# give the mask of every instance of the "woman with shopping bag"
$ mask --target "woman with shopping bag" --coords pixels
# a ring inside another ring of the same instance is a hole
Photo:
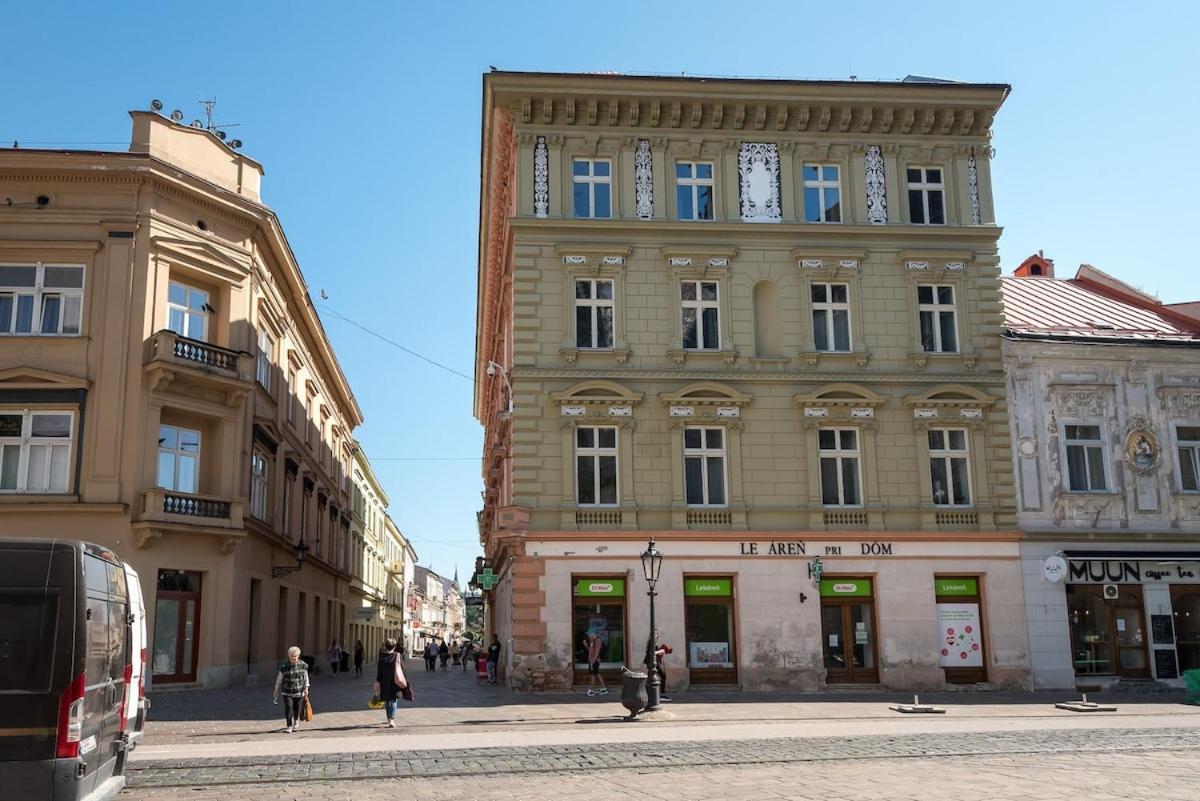
[[[376,680],[374,686],[375,695],[383,701],[386,715],[386,727],[395,728],[394,718],[398,702],[401,697],[409,701],[413,700],[411,686],[403,668],[402,654],[397,651],[397,640],[389,637],[385,642],[379,657]]]
[[[292,645],[287,652],[287,659],[278,670],[273,692],[275,705],[279,703],[280,696],[284,699],[285,711],[285,733],[292,733],[301,720],[312,721],[312,712],[308,697],[310,684],[307,665],[301,658],[301,648]]]

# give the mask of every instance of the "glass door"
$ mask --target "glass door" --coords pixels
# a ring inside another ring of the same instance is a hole
[[[618,680],[620,667],[627,663],[625,578],[621,577],[577,577],[573,579],[572,595],[573,645],[576,683],[585,683],[589,681],[588,644],[592,634],[600,641],[600,669],[607,679]]]
[[[878,683],[879,677],[871,578],[833,578],[821,580],[822,644],[827,684],[848,683]]]
[[[195,682],[198,657],[197,639],[199,628],[201,574],[195,572],[168,570],[159,570],[155,610],[153,658],[151,666],[154,682]]]
[[[1174,585],[1171,589],[1177,652],[1180,672],[1193,669],[1200,669],[1200,587],[1193,585]]]
[[[733,577],[704,577],[686,576],[684,580],[685,624],[687,659],[690,681],[697,683],[733,684],[737,682],[733,585]]]
[[[1118,675],[1125,677],[1151,677],[1147,647],[1149,638],[1145,630],[1142,603],[1142,590],[1140,585],[1121,585],[1114,611],[1115,637],[1118,650]]]

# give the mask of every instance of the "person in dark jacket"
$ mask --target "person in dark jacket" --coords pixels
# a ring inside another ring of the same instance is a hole
[[[363,672],[364,654],[364,648],[361,640],[356,640],[354,645],[353,656],[356,676],[361,676]]]
[[[441,669],[446,670],[450,654],[450,650],[444,639],[438,647],[438,656],[440,660]]]
[[[408,682],[403,672],[402,655],[397,652],[397,641],[393,638],[387,638],[380,653],[374,689],[377,695],[384,701],[387,727],[395,728],[394,718],[400,697]],[[403,684],[397,682],[398,672],[402,678]]]

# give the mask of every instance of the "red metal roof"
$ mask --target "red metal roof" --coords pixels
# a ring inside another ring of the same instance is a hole
[[[1200,344],[1200,326],[1189,325],[1176,314],[1131,287],[1127,298],[1119,297],[1114,285],[1123,286],[1120,282],[1087,266],[1073,280],[1044,277],[1003,277],[1000,284],[1006,327],[1015,335],[1053,338],[1140,341]],[[1097,273],[1105,279],[1107,286],[1081,278],[1087,270],[1088,274]]]

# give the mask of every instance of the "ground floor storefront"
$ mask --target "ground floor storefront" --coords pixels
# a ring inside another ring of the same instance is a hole
[[[936,689],[964,684],[1021,689],[1029,684],[1028,648],[1023,612],[1018,538],[1016,534],[962,536],[910,533],[879,537],[854,533],[775,536],[658,532],[657,546],[664,556],[655,605],[659,642],[671,647],[664,664],[669,689],[709,686],[811,691],[840,686],[872,686],[906,690]],[[504,674],[514,689],[558,689],[589,684],[588,643],[594,637],[600,641],[600,672],[609,680],[619,680],[621,667],[643,664],[649,631],[648,587],[639,558],[649,536],[627,531],[527,540],[526,553],[507,566],[492,598],[493,625],[506,646]]]
[[[1036,541],[1022,544],[1026,606],[1035,687],[1104,687],[1120,682],[1156,680],[1174,686],[1182,686],[1182,672],[1200,668],[1200,550],[1193,545],[1156,545],[1152,548],[1121,544],[1098,546],[1093,543]]]

